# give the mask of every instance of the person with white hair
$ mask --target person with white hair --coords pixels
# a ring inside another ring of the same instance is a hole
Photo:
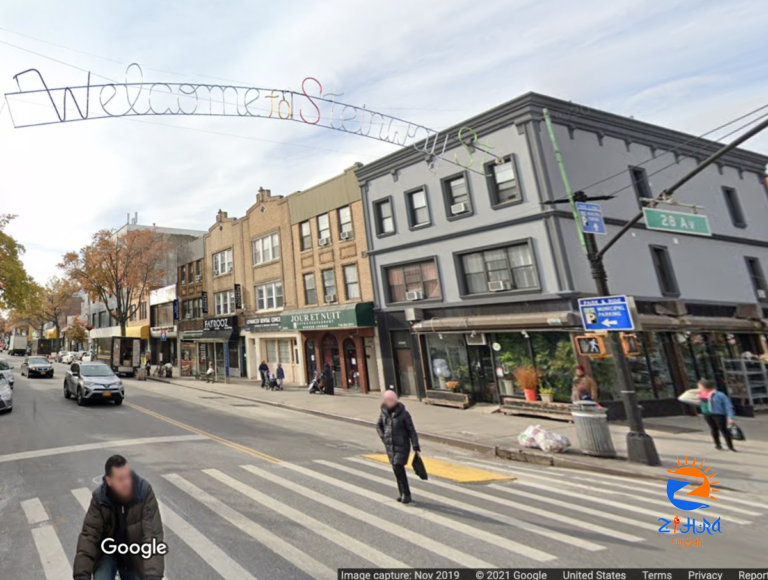
[[[397,501],[406,504],[412,502],[410,489],[405,468],[408,462],[412,446],[416,453],[420,452],[419,440],[410,414],[393,390],[386,390],[383,394],[383,401],[381,407],[381,413],[377,423],[377,431],[384,444],[398,484],[399,494]]]

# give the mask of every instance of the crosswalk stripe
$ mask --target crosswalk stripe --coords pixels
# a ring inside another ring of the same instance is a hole
[[[266,480],[277,484],[284,488],[295,492],[307,499],[312,500],[323,505],[392,535],[402,541],[406,541],[464,567],[473,568],[494,568],[495,566],[473,556],[464,553],[434,540],[429,537],[360,509],[326,496],[319,496],[315,490],[251,465],[243,465],[242,468]]]
[[[605,547],[572,535],[562,533],[488,510],[473,505],[471,509],[472,513],[496,520],[511,526],[537,534],[593,552],[606,549]],[[439,481],[430,481],[429,485],[443,488],[459,493],[515,509],[518,505],[513,502],[485,493]],[[571,525],[613,538],[617,537],[615,532],[608,528],[570,518]],[[383,478],[373,477],[367,474],[323,461],[316,462],[340,469],[354,475],[375,481],[384,482]],[[386,466],[374,464],[358,457],[348,457],[349,461],[388,472]],[[454,503],[448,498],[419,489],[419,495],[443,503]],[[642,541],[641,537],[635,541]]]
[[[269,531],[177,474],[167,474],[162,476],[171,483],[197,500],[221,517],[244,532],[258,542],[273,551],[278,553],[293,565],[301,569],[312,578],[323,578],[329,580],[337,579],[337,573],[324,565],[283,539]]]
[[[371,546],[356,539],[321,522],[296,509],[276,500],[272,497],[262,493],[238,480],[227,475],[216,469],[205,469],[203,472],[265,507],[272,510],[302,526],[344,549],[350,551],[363,558],[380,568],[408,568],[409,566]],[[282,552],[278,550],[273,550],[279,555],[283,556]]]
[[[520,481],[516,484],[523,486],[543,490],[550,494],[555,494],[577,498],[581,501],[586,501],[600,504],[602,506],[606,506],[613,507],[627,511],[650,516],[655,518],[658,517],[658,511],[652,510],[622,502],[610,500],[602,496],[596,497],[580,492],[553,488],[552,486],[538,483]],[[720,518],[724,521],[729,521],[736,524],[747,525],[751,523],[750,521],[720,514]]]
[[[40,523],[48,521],[49,517],[39,498],[33,498],[22,502],[21,501],[21,506],[30,525],[34,525]]]
[[[458,522],[446,517],[426,511],[418,511],[395,502],[390,498],[381,494],[377,494],[370,491],[295,464],[284,463],[284,467],[361,496],[368,500],[374,499],[387,506],[400,512],[428,520],[463,534],[473,537],[502,548],[510,552],[519,554],[534,560],[542,562],[551,561],[557,557],[543,551],[487,532],[479,528]]]
[[[581,548],[592,552],[604,550],[604,546],[583,539],[575,536],[558,532],[515,518],[473,505],[470,509],[472,514],[482,516],[522,530]],[[387,483],[384,478],[373,476],[364,472],[330,462],[319,460],[317,463],[376,482]],[[474,497],[498,499],[479,492],[446,483],[433,481],[432,484]],[[419,496],[449,505],[455,505],[454,501],[447,497],[425,491],[419,489]],[[350,458],[350,461],[388,471],[386,466],[375,464],[359,458]],[[497,503],[513,506],[512,502],[504,500],[498,500]]]
[[[46,523],[31,530],[34,543],[41,561],[46,580],[69,580],[72,575],[72,569],[59,538],[55,529],[49,522],[49,515],[38,497],[21,502],[21,506],[30,525]]]
[[[648,530],[657,530],[659,527],[652,524],[603,511],[601,511],[576,504],[558,500],[549,496],[546,497],[505,486],[492,484],[488,487],[508,494],[526,498],[538,502],[545,501],[548,506],[556,506],[597,517]],[[546,518],[555,519],[559,519],[560,515],[556,514],[528,505],[522,503],[516,506],[519,510],[536,514]],[[642,538],[620,532],[614,532],[614,536],[629,541],[642,541]]]

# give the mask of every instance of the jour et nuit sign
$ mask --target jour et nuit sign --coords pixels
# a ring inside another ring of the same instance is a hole
[[[281,316],[280,327],[284,330],[317,330],[339,328],[364,327],[374,326],[373,303],[359,303],[324,309],[310,309],[303,311],[284,312]]]

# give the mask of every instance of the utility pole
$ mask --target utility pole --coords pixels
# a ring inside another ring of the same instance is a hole
[[[547,204],[570,203],[581,242],[584,247],[598,295],[603,296],[610,296],[606,269],[604,265],[604,255],[621,237],[643,218],[642,210],[626,224],[599,250],[594,234],[583,231],[574,203],[592,201],[600,199],[610,199],[614,196],[599,196],[589,197],[582,191],[572,192],[567,177],[548,110],[544,109],[543,114],[553,146],[565,187],[567,199],[548,202]],[[660,460],[652,438],[645,432],[640,408],[637,402],[637,395],[620,336],[615,332],[609,331],[610,343],[618,369],[620,390],[630,430],[627,436],[628,460],[649,465],[660,465]],[[720,158],[768,127],[767,119],[713,154],[671,186],[660,193],[657,198],[660,201],[668,200],[674,192]]]

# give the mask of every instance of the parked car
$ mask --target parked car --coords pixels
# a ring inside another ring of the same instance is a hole
[[[3,376],[8,382],[11,388],[13,388],[15,380],[12,371],[15,367],[11,365],[5,360],[0,358],[0,376]]]
[[[42,356],[28,356],[21,365],[20,372],[22,376],[31,377],[35,375],[45,377],[53,377],[54,375],[53,365],[48,359]]]
[[[87,354],[88,354],[88,352],[84,350],[79,350],[81,351],[76,351],[75,354],[77,360],[82,360],[83,356]]]
[[[61,358],[60,362],[64,363],[65,364],[70,364],[75,361],[77,354],[76,352],[68,351],[66,352],[65,352]]]
[[[100,362],[94,362],[84,363],[75,361],[71,366],[64,379],[64,398],[69,399],[74,397],[79,405],[82,406],[93,401],[113,401],[117,405],[121,405],[125,396],[123,383],[113,371],[106,365]]]
[[[89,352],[85,352],[80,359],[82,363],[83,362],[92,362],[92,354]]]
[[[0,412],[7,413],[11,413],[13,406],[13,389],[7,380],[6,380],[4,375],[0,375]]]

